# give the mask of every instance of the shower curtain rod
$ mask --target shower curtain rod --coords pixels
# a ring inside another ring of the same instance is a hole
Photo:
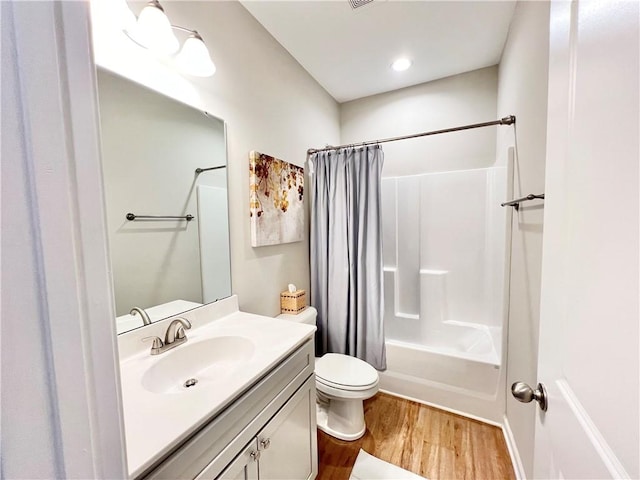
[[[307,152],[308,155],[319,152],[349,147],[361,147],[383,143],[396,141],[415,138],[445,133],[497,125],[510,125],[515,124],[516,118],[513,114],[498,120],[456,127],[433,131],[404,136],[395,137],[371,141],[367,141],[359,143],[354,143],[337,146],[328,146],[324,148],[316,149],[308,149]]]

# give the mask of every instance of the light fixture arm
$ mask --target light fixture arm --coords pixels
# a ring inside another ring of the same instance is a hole
[[[198,36],[201,40],[201,37],[196,30],[189,29],[184,27],[172,24],[171,23],[171,27],[174,29],[191,34]]]

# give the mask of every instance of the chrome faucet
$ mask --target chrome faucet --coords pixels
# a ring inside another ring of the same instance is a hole
[[[165,334],[165,338],[164,343],[158,336],[147,337],[142,340],[152,339],[153,341],[150,353],[152,355],[157,355],[165,352],[187,341],[185,329],[191,329],[191,324],[186,318],[178,317],[173,320],[169,325]]]
[[[165,346],[183,343],[187,340],[185,329],[191,329],[191,324],[186,318],[178,317],[171,322],[168,327],[165,336]]]
[[[150,318],[146,311],[143,309],[139,307],[133,307],[130,312],[130,314],[136,316],[134,315],[138,314],[142,317],[143,325],[149,325],[152,323]]]

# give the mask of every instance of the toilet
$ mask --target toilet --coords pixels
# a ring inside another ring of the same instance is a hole
[[[379,377],[377,370],[364,361],[347,355],[332,353],[328,353],[321,357],[316,357],[315,368],[317,399],[317,425],[320,430],[336,438],[347,441],[356,440],[364,435],[366,429],[363,406],[363,401],[377,394]],[[286,320],[315,325],[317,314],[316,308],[308,307],[297,315],[281,314],[277,318]]]

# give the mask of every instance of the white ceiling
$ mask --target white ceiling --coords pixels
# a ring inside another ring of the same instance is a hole
[[[516,1],[412,1],[376,0],[355,10],[351,8],[347,0],[301,1],[241,0],[243,5],[339,103],[366,96],[393,90],[497,64],[500,60]],[[395,72],[390,67],[392,61],[401,56],[408,56],[413,62],[413,66],[405,72]]]

